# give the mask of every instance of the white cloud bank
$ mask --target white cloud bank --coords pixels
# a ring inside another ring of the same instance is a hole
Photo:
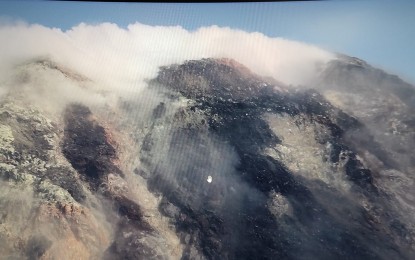
[[[120,28],[116,24],[106,23],[95,25],[80,24],[67,31],[36,25],[30,25],[22,23],[0,25],[0,70],[3,77],[15,65],[37,57],[48,57],[52,60],[84,75],[116,91],[124,89],[139,89],[143,85],[143,80],[152,78],[156,75],[159,66],[182,62],[189,59],[196,59],[214,57],[218,58],[222,57],[233,58],[260,75],[271,76],[287,84],[306,84],[315,73],[315,65],[324,63],[334,58],[333,54],[313,46],[280,38],[270,38],[260,33],[248,33],[243,31],[213,26],[201,28],[195,31],[188,31],[179,26],[171,27],[145,25],[138,23],[129,25],[126,29]]]

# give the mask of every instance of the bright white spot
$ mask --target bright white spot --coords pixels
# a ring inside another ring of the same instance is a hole
[[[207,181],[209,183],[213,182],[212,181],[212,176],[208,176]]]

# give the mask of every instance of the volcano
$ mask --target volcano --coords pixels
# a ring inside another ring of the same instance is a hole
[[[320,68],[317,77],[305,85],[289,86],[273,78],[259,76],[237,61],[228,58],[192,60],[160,67],[157,76],[148,80],[140,98],[117,97],[105,103],[91,103],[84,100],[71,100],[61,109],[46,105],[60,102],[56,95],[49,103],[30,94],[54,90],[48,86],[57,84],[78,86],[86,91],[97,91],[89,86],[94,83],[80,72],[66,68],[50,60],[31,61],[16,68],[15,87],[2,97],[0,109],[0,210],[0,254],[5,258],[37,259],[413,259],[415,255],[415,188],[414,184],[415,158],[415,88],[398,77],[373,67],[360,59],[340,55]]]

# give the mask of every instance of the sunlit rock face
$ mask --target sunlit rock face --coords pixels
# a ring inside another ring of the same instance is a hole
[[[414,163],[414,87],[355,58],[340,56],[337,60],[329,62],[309,86],[287,86],[274,79],[257,76],[237,61],[226,59],[203,59],[161,67],[158,74],[136,98],[119,97],[116,101],[103,93],[104,103],[91,103],[85,98],[81,100],[66,100],[58,107],[55,100],[48,103],[59,109],[52,109],[30,95],[52,81],[67,86],[79,86],[86,91],[93,91],[93,83],[81,74],[47,61],[30,63],[21,68],[15,83],[21,91],[12,91],[2,99],[0,110],[0,165],[1,181],[0,204],[0,254],[9,258],[46,259],[408,259],[414,258]]]
[[[15,105],[12,100],[5,100],[1,106],[1,178],[1,186],[0,205],[1,209],[0,238],[1,242],[0,251],[2,257],[18,259],[37,259],[41,257],[51,259],[59,255],[64,259],[82,258],[86,259],[98,254],[108,246],[110,241],[110,229],[104,228],[106,223],[100,223],[99,216],[93,213],[94,209],[88,207],[87,196],[88,192],[80,180],[78,174],[65,159],[61,152],[60,143],[61,134],[59,127],[39,112],[29,108]]]

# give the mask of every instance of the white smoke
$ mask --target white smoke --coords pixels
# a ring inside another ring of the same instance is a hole
[[[270,38],[260,33],[249,33],[239,30],[214,26],[200,28],[195,31],[188,31],[179,26],[172,27],[162,26],[150,26],[137,23],[130,25],[125,29],[111,23],[104,23],[96,25],[90,25],[82,23],[66,31],[56,28],[49,28],[41,25],[20,23],[0,24],[0,70],[3,77],[8,74],[13,66],[36,57],[47,57],[56,62],[82,74],[101,84],[101,88],[108,88],[112,91],[119,91],[123,93],[140,89],[144,86],[144,80],[156,76],[159,66],[182,62],[186,60],[212,57],[217,58],[225,57],[234,59],[245,65],[253,71],[264,76],[271,76],[287,84],[306,84],[315,74],[316,65],[322,64],[334,58],[333,54],[313,46],[280,38]]]

